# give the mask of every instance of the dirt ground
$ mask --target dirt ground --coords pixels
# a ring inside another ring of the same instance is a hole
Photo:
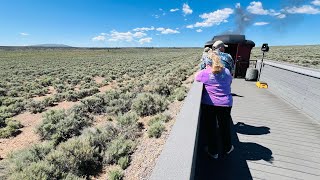
[[[40,142],[40,137],[35,132],[36,127],[40,125],[42,121],[42,117],[46,111],[43,111],[45,112],[34,114],[33,114],[29,112],[25,112],[14,117],[12,118],[19,121],[20,121],[23,126],[24,127],[20,129],[21,133],[14,137],[13,137],[6,139],[0,139],[0,157],[2,158],[6,158],[8,154],[14,151],[22,149],[27,148],[27,147]],[[55,106],[46,109],[48,110],[69,109],[75,105],[81,103],[79,102],[70,102],[64,101],[59,103]]]
[[[74,102],[63,101],[52,107],[48,107],[47,110],[41,113],[33,114],[29,112],[25,112],[12,118],[19,121],[20,121],[23,126],[20,130],[20,132],[17,136],[5,139],[0,139],[0,160],[6,158],[9,153],[26,148],[32,145],[40,142],[40,137],[35,132],[36,127],[40,125],[42,121],[42,117],[44,113],[48,110],[55,110],[64,109],[66,110],[71,108],[75,105],[80,103],[80,101]],[[35,97],[32,99],[39,101],[43,100],[45,97],[49,97],[56,94],[56,90],[50,86],[48,94],[39,97]],[[108,85],[99,88],[100,92],[101,93],[105,92],[117,86],[116,82],[113,82]],[[105,78],[96,77],[95,79],[97,83],[101,83]],[[101,118],[96,118],[96,119],[101,121]]]
[[[131,180],[135,180],[139,179],[143,180],[149,178],[156,163],[157,159],[160,154],[169,135],[172,127],[183,104],[183,101],[176,101],[169,105],[168,110],[172,118],[172,120],[165,124],[167,130],[161,134],[163,135],[159,139],[153,138],[149,138],[145,132],[142,137],[138,140],[138,144],[137,148],[135,152],[131,157],[132,160],[130,165],[125,171],[125,175],[124,179]],[[0,160],[7,157],[7,154],[14,151],[19,150],[40,142],[40,138],[35,132],[35,128],[40,124],[42,120],[42,116],[45,112],[40,113],[36,114],[31,114],[30,112],[26,112],[21,114],[14,117],[14,119],[19,120],[24,127],[21,129],[21,133],[14,137],[7,139],[0,139]],[[56,110],[59,109],[68,109],[81,102],[70,102],[64,101],[59,103],[56,106],[48,108]],[[104,168],[100,176],[93,179],[108,179],[108,172],[112,169],[116,167],[113,166],[109,166]],[[111,82],[110,84],[99,88],[100,93],[102,93],[117,87],[117,82]],[[94,126],[96,126],[104,122],[107,116],[96,116]],[[184,81],[183,85],[189,88],[193,82],[194,76],[190,76]],[[35,100],[42,100],[42,98],[49,96],[55,93],[54,89],[50,89],[50,94],[40,97]],[[145,118],[138,120],[146,125],[150,117]],[[103,78],[97,77],[96,76],[95,81],[99,84],[103,82]],[[143,130],[147,132],[147,127]]]

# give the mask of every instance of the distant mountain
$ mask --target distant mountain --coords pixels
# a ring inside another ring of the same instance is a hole
[[[62,47],[66,48],[69,48],[73,46],[70,46],[62,44],[39,44],[37,45],[30,45],[30,47],[59,47],[64,48]]]

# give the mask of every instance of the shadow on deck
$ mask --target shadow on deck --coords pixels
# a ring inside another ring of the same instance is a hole
[[[309,116],[302,110],[289,103],[267,89],[260,89],[256,87],[254,82],[247,82],[242,79],[234,79],[232,87],[234,102],[232,110],[232,142],[235,149],[230,155],[222,157],[220,152],[218,160],[212,159],[205,151],[206,141],[204,124],[201,115],[201,108],[199,100],[201,97],[202,85],[197,83],[194,84],[188,95],[183,108],[172,130],[163,152],[159,158],[157,165],[151,178],[152,180],[175,179],[188,179],[205,180],[209,179],[226,180],[239,180],[262,179],[275,180],[282,179],[286,180],[297,179],[320,180],[320,127],[319,123]]]
[[[240,142],[237,133],[252,135],[260,135],[270,133],[269,128],[267,127],[258,127],[247,125],[243,123],[238,123],[232,126],[232,140],[235,150],[231,154],[227,156],[225,155],[216,160],[209,157],[204,149],[206,145],[206,139],[204,136],[204,128],[200,125],[199,145],[195,179],[199,179],[204,180],[209,179],[238,180],[248,180],[253,179],[248,166],[247,160],[255,161],[253,160],[263,160],[272,163],[273,158],[271,150],[259,144],[252,142]],[[221,149],[219,155],[219,157],[221,153]],[[201,124],[203,122],[201,119]]]

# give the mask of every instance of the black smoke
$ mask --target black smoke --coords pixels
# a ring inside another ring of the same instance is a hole
[[[286,11],[286,9],[294,7],[301,7],[302,5],[306,5],[310,4],[310,1],[304,0],[280,0],[279,3],[279,9],[275,10],[275,11],[279,13],[283,16],[285,16],[285,18],[279,18],[279,16],[275,15],[274,14],[273,19],[270,23],[275,31],[280,33],[284,33],[293,28],[298,24],[303,21],[303,16],[302,16],[298,14],[291,14]],[[255,21],[254,21],[257,16],[248,12],[244,6],[244,8],[239,4],[237,4],[234,13],[235,14],[234,18],[235,24],[234,29],[222,32],[221,34],[245,34],[246,31],[248,27],[252,26]],[[268,9],[264,7],[264,8],[268,10]]]

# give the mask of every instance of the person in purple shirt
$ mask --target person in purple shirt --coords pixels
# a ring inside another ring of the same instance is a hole
[[[231,88],[232,78],[230,71],[221,64],[220,58],[217,54],[211,53],[206,61],[206,68],[198,72],[195,77],[195,80],[203,83],[204,87],[202,94],[201,104],[203,119],[205,122],[207,128],[206,131],[208,142],[207,153],[212,157],[216,159],[218,158],[217,135],[217,126],[219,126],[220,131],[223,145],[222,149],[224,154],[230,154],[234,148],[231,142],[231,132],[230,128],[231,118],[231,109],[233,104],[233,100],[231,92]]]

